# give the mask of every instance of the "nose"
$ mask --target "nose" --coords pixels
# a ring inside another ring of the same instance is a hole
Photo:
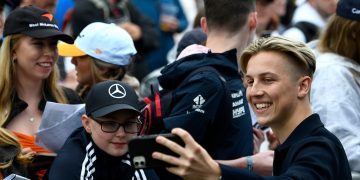
[[[77,57],[72,57],[71,61],[72,65],[73,63],[76,67],[77,63]]]
[[[264,92],[261,87],[257,82],[255,82],[251,85],[253,86],[248,86],[247,89],[247,96],[260,96],[264,94]]]
[[[125,128],[124,126],[120,126],[116,132],[116,136],[125,136],[126,135]]]
[[[50,44],[45,44],[47,45],[44,45],[43,50],[44,55],[49,55],[49,56],[54,54],[55,52],[55,48],[49,45]]]

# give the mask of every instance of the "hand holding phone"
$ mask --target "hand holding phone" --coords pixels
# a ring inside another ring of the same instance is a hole
[[[186,146],[185,145],[181,138],[173,134],[168,133],[170,134],[159,134],[155,135],[139,136],[134,138],[130,140],[129,145],[129,153],[131,158],[131,162],[135,168],[139,169],[146,168],[160,168],[169,167],[173,166],[163,161],[157,160],[152,158],[152,153],[155,151],[174,156],[179,157],[179,155],[178,155],[166,147],[157,143],[155,139],[156,139],[156,137],[160,135],[165,137],[170,140],[173,141],[182,146]]]

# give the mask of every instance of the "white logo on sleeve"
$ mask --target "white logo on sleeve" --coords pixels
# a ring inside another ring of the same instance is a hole
[[[205,102],[205,100],[201,95],[197,95],[199,96],[196,96],[193,100],[195,104],[194,104],[192,108],[196,111],[202,113],[204,113],[204,110],[201,110],[201,108]]]
[[[112,96],[114,98],[124,98],[126,95],[126,91],[124,87],[122,85],[118,84],[115,84],[111,85],[108,91],[110,96]]]

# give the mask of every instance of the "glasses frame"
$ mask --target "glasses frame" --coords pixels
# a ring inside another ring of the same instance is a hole
[[[135,134],[139,133],[139,132],[141,128],[142,122],[140,120],[140,116],[138,116],[136,120],[136,122],[119,123],[118,123],[114,121],[104,121],[94,118],[90,118],[92,119],[96,122],[101,126],[101,130],[106,133],[114,133],[118,131],[120,127],[122,127],[125,133],[130,134]],[[105,123],[106,122],[111,122],[115,124],[117,124],[118,127],[113,131],[105,131],[103,128],[103,123]],[[128,132],[125,127],[125,126],[129,124],[137,124],[137,131],[135,132]]]

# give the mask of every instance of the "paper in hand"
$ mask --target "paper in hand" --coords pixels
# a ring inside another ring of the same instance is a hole
[[[82,126],[81,117],[85,112],[85,104],[79,104],[75,105],[67,104],[63,104],[51,102],[47,102],[43,113],[42,120],[40,127],[36,134],[36,144],[42,147],[50,150],[54,152],[58,152],[61,148],[71,133],[76,129]]]

